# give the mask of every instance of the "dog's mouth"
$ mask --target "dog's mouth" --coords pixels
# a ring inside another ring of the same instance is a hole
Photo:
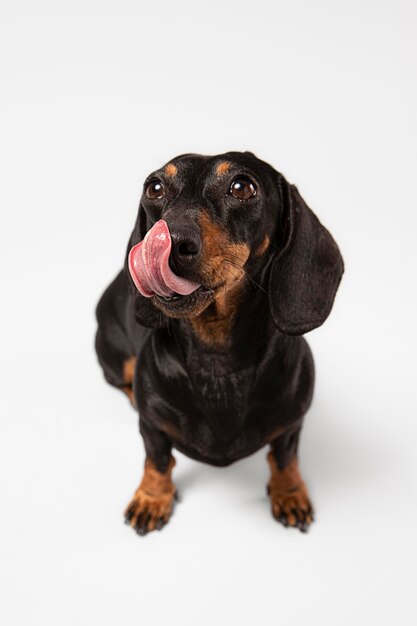
[[[198,315],[201,312],[212,302],[216,294],[222,286],[210,287],[201,285],[197,289],[188,295],[174,294],[170,296],[163,296],[156,293],[153,299],[155,306],[167,314],[173,317],[181,317]]]
[[[183,295],[175,293],[171,296],[163,296],[155,293],[157,299],[161,302],[168,304],[175,305],[175,303],[192,299],[191,296],[209,295],[214,293],[214,288],[209,287],[205,287],[201,285],[190,295]]]
[[[175,274],[170,267],[169,262],[172,246],[171,238],[167,223],[163,220],[159,220],[147,233],[144,239],[130,250],[128,262],[129,270],[133,281],[141,295],[147,298],[152,298],[153,303],[165,313],[174,317],[197,314],[207,306],[221,287],[221,285],[209,286],[188,278]]]

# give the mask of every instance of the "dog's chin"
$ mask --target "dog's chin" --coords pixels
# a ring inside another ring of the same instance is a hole
[[[217,290],[216,288],[200,286],[197,290],[188,295],[177,295],[167,298],[162,296],[156,295],[152,297],[152,304],[170,318],[192,318],[201,314],[210,304],[214,299]]]

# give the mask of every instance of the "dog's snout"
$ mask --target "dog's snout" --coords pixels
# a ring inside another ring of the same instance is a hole
[[[197,255],[199,252],[199,245],[196,239],[187,238],[187,239],[180,241],[177,247],[177,254],[182,257],[189,257]]]
[[[178,227],[169,230],[171,231],[172,247],[169,263],[173,271],[177,273],[183,271],[194,268],[200,259],[202,244],[200,234],[196,227]]]

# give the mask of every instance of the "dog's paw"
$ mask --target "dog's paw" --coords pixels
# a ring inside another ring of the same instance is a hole
[[[304,485],[303,484],[287,492],[280,492],[277,490],[268,489],[271,501],[271,509],[274,518],[286,527],[293,527],[297,528],[302,532],[307,532],[310,525],[314,520],[314,515],[313,508]]]
[[[139,488],[136,492],[134,497],[125,511],[125,522],[131,526],[139,535],[144,535],[153,530],[160,530],[169,520],[173,510],[175,498],[175,494],[164,494],[153,496],[146,493],[143,489]]]

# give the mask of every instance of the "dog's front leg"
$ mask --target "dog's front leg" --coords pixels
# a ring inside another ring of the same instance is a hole
[[[147,425],[141,419],[140,424],[140,431],[145,442],[146,457],[143,478],[130,503],[125,512],[126,522],[132,526],[138,534],[143,535],[152,530],[159,530],[168,522],[173,510],[175,495],[175,486],[171,479],[171,475],[175,462],[171,454],[172,445],[164,433]]]
[[[303,480],[298,466],[297,453],[298,442],[301,426],[299,426],[283,433],[271,443],[271,450],[267,456],[271,471],[271,476],[268,486],[268,491],[271,501],[271,508],[274,518],[285,526],[291,526],[299,528],[302,532],[306,532],[313,519],[313,510],[306,486]]]

